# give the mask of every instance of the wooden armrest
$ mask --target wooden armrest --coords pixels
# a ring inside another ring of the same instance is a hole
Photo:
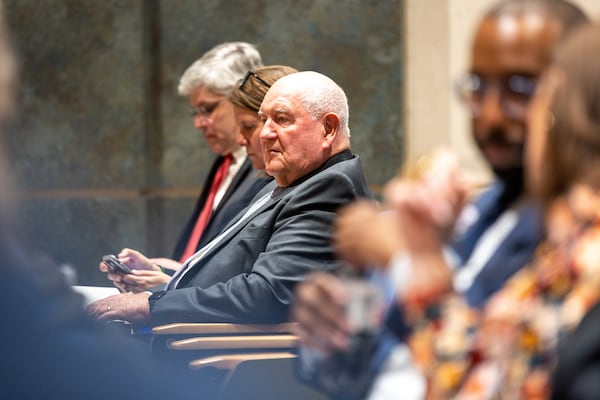
[[[295,354],[287,352],[268,352],[266,353],[236,354],[221,355],[203,358],[191,361],[189,365],[191,369],[200,369],[206,367],[214,367],[220,369],[233,370],[242,362],[248,361],[280,359],[293,358],[297,357]]]
[[[156,335],[192,334],[238,334],[261,333],[290,333],[295,323],[291,323],[273,324],[269,325],[265,324],[242,324],[220,323],[175,323],[171,324],[158,326],[152,329],[152,333]]]
[[[296,346],[298,342],[297,336],[293,335],[255,335],[251,336],[227,336],[205,337],[197,337],[173,341],[168,344],[169,348],[176,350],[203,350],[226,349],[254,349],[267,348],[276,349],[291,348]]]

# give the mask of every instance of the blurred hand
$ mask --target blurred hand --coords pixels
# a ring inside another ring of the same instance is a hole
[[[416,254],[411,257],[410,272],[406,283],[398,298],[404,308],[408,320],[415,320],[420,318],[428,307],[442,300],[452,289],[452,271],[446,262],[441,251],[433,251],[429,253],[424,253]]]
[[[451,288],[452,273],[444,258],[443,246],[464,204],[466,196],[466,186],[459,176],[457,163],[453,155],[445,150],[437,150],[417,177],[393,179],[385,188],[384,195],[386,205],[395,211],[397,225],[404,242],[404,247],[411,259],[409,278],[400,297],[409,312],[421,312],[424,308],[440,299]]]
[[[432,232],[435,228],[440,236],[448,234],[464,205],[467,193],[467,181],[459,172],[457,160],[451,152],[445,149],[438,149],[431,157],[427,158],[426,166],[422,167],[417,176],[412,176],[408,178],[397,178],[390,181],[384,191],[384,199],[388,207],[397,211],[401,219],[401,226],[408,235],[407,238],[414,239],[413,228],[420,232],[422,227]],[[413,242],[419,243],[420,238],[416,238]],[[408,228],[404,224],[409,224]]]
[[[339,257],[347,261],[354,266],[360,269],[367,267],[373,267],[386,268],[394,254],[403,249],[403,239],[395,217],[392,213],[381,211],[373,202],[362,200],[353,203],[341,209],[338,213],[334,228],[334,244]]]
[[[410,258],[410,271],[399,299],[403,304],[407,315],[411,318],[419,318],[427,307],[439,300],[451,289],[452,279],[452,273],[444,258],[443,249],[446,233],[446,221],[441,225],[440,215],[436,216],[432,202],[433,192],[422,182],[417,182],[404,179],[396,179],[389,184],[386,190],[386,198],[390,199],[396,214],[397,225],[401,231],[401,235],[404,239],[405,250]]]
[[[131,293],[123,293],[114,295],[96,301],[87,306],[87,312],[92,319],[101,321],[118,320],[127,321],[136,324],[144,324],[150,322],[150,314],[148,298],[150,294],[144,293],[135,294]]]
[[[439,225],[433,211],[436,200],[431,197],[435,195],[424,183],[397,178],[389,182],[385,190],[387,204],[394,210],[396,228],[400,231],[398,235],[404,239],[404,248],[412,254],[428,252],[440,248],[444,242],[444,227]]]
[[[345,312],[347,297],[345,289],[340,279],[330,273],[318,272],[310,275],[301,283],[296,286],[294,302],[291,309],[291,319],[299,324],[294,333],[299,336],[301,342],[308,347],[318,350],[327,354],[338,349],[343,349],[349,345],[350,327]]]

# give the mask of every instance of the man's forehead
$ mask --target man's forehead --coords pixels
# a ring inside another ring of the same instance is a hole
[[[261,109],[264,113],[268,110],[289,110],[294,108],[298,104],[298,100],[296,95],[291,92],[286,90],[282,90],[278,87],[274,86],[267,93],[261,105]]]
[[[552,48],[559,36],[561,26],[554,20],[537,13],[532,13],[518,16],[503,16],[484,19],[480,25],[474,38],[471,61],[473,70],[477,72],[484,72],[492,74],[504,74],[513,72],[522,73],[539,74],[545,67],[549,60]]]
[[[508,15],[495,18],[492,22],[492,24],[497,26],[497,30],[500,35],[508,39],[516,40],[518,35],[531,35],[541,31],[550,22],[547,18],[537,13],[530,13],[532,14],[527,14],[517,17]]]
[[[223,96],[216,93],[209,89],[205,86],[199,86],[191,92],[189,96],[190,103],[194,104],[203,103],[209,103],[215,101],[222,100]]]

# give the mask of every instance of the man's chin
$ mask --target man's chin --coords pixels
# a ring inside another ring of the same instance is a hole
[[[512,169],[515,165],[519,164],[519,160],[522,159],[522,154],[515,152],[513,148],[511,148],[504,146],[486,146],[481,150],[483,155],[487,162],[494,170],[499,169],[499,170],[506,169]]]
[[[492,167],[493,172],[498,179],[504,183],[506,192],[505,194],[506,200],[510,202],[521,196],[524,191],[524,169],[522,165],[515,165],[511,166],[506,166],[501,168],[497,167]]]
[[[275,167],[269,163],[266,163],[264,170],[269,176],[274,176],[277,174],[278,170],[277,168],[273,168]]]
[[[209,146],[212,153],[216,155],[220,155],[222,156],[226,155],[222,147],[220,146],[218,146],[210,145],[210,142],[209,145]]]

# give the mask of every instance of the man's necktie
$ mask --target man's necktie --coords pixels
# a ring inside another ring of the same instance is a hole
[[[230,165],[232,161],[232,155],[227,155],[217,170],[211,185],[208,195],[191,234],[185,249],[180,259],[182,263],[188,258],[195,253],[202,234],[207,225],[213,210],[214,201],[216,194],[226,177]]]
[[[253,214],[269,201],[273,196],[273,192],[270,191],[250,205],[242,216],[234,222],[230,223],[229,226],[209,242],[187,259],[183,264],[174,274],[166,286],[166,290],[171,290],[176,288],[180,283],[184,275],[192,268],[214,248],[222,242],[235,229],[241,224],[251,218]]]

